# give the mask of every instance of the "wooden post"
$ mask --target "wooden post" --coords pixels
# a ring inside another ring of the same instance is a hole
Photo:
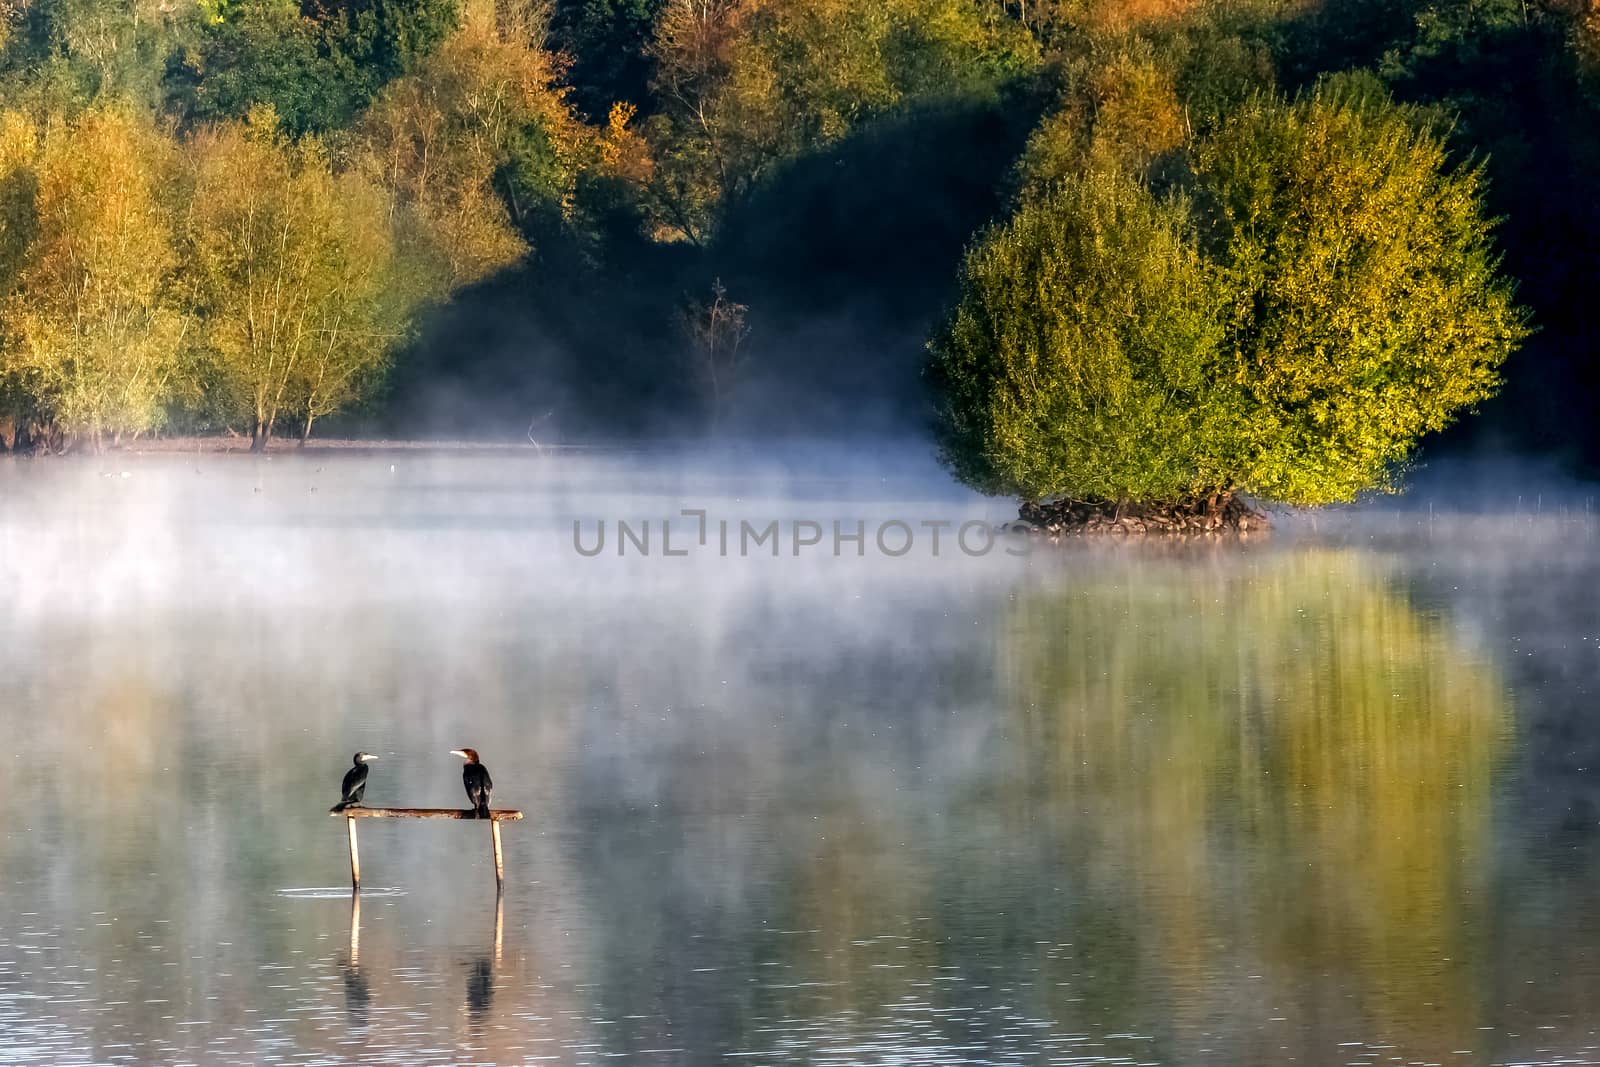
[[[360,877],[359,854],[356,825],[355,818],[347,817],[348,838],[353,891],[360,891]]]
[[[497,895],[503,892],[503,861],[500,825],[498,819],[491,822],[494,861],[497,890]]]

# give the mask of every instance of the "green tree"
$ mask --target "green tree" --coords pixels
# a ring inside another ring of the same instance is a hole
[[[1527,331],[1492,250],[1477,167],[1452,167],[1427,115],[1396,106],[1370,81],[1338,80],[1289,101],[1257,95],[1190,148],[1191,194],[1163,194],[1113,166],[1093,166],[1062,178],[1051,193],[1025,199],[1015,219],[981,237],[965,263],[959,303],[932,345],[946,461],[960,478],[985,492],[1166,503],[1235,492],[1308,506],[1350,499],[1366,489],[1383,488],[1419,438],[1494,391],[1498,366]]]
[[[241,0],[212,17],[193,46],[176,50],[168,61],[165,79],[168,106],[190,124],[244,119],[252,107],[267,104],[273,108],[282,127],[291,134],[329,131],[349,122],[363,100],[348,71],[324,54],[321,29],[291,0]]]
[[[1251,398],[1246,428],[1248,466],[1240,469],[1242,488],[1263,497],[1300,505],[1349,500],[1366,489],[1391,487],[1390,476],[1420,439],[1495,392],[1500,364],[1528,333],[1525,314],[1514,304],[1512,283],[1501,276],[1483,207],[1482,166],[1452,166],[1431,114],[1393,105],[1379,83],[1369,78],[1335,78],[1290,103],[1258,96],[1236,112],[1195,154],[1195,166],[1211,206],[1217,256],[1225,263],[1229,282],[1230,358],[1223,371],[1244,384]]]
[[[355,173],[347,172],[336,177],[332,187],[338,204],[342,205],[343,226],[328,238],[337,242],[335,253],[325,257],[327,283],[317,315],[319,328],[298,365],[288,392],[298,422],[301,446],[305,444],[317,419],[339,412],[368,395],[381,380],[394,345],[409,335],[415,310],[402,287],[393,284],[397,270],[394,235],[387,221],[388,200],[381,190]]]
[[[389,82],[406,73],[441,44],[459,26],[460,12],[457,0],[302,0],[301,11],[319,27],[324,52],[345,75],[362,104]]]
[[[472,15],[412,72],[387,86],[360,124],[362,167],[388,191],[393,203],[409,280],[423,298],[436,301],[517,261],[528,250],[511,217],[530,209],[532,199],[552,204],[558,213],[566,210],[588,138],[555,88],[551,57],[536,46],[540,25],[531,11],[525,19]]]
[[[1131,177],[1101,169],[1064,184],[1053,194],[1025,203],[1008,224],[982,237],[965,261],[961,301],[935,343],[934,378],[942,397],[943,456],[960,479],[986,492],[1040,498],[1157,499],[1202,495],[1227,484],[1226,440],[1237,418],[1237,402],[1214,378],[1225,339],[1221,277],[1199,252],[1190,210],[1184,200],[1159,200]]]
[[[837,140],[863,121],[919,100],[986,92],[1034,68],[1039,59],[1033,39],[996,9],[955,0],[893,0],[875,5],[846,0],[781,0],[745,5],[735,0],[669,0],[658,19],[653,53],[657,61],[656,90],[663,107],[653,126],[660,161],[652,187],[667,225],[689,240],[700,241],[713,229],[719,204],[746,194],[774,165]]]
[[[151,107],[158,103],[163,54],[173,41],[187,33],[197,20],[195,9],[156,0],[33,0],[0,5],[0,82],[12,103],[31,102],[37,110],[51,108],[72,111],[97,101],[124,100]]]
[[[652,29],[664,0],[555,0],[551,25],[553,45],[572,59],[565,81],[572,87],[575,106],[591,121],[601,121],[615,102],[630,102],[636,105],[646,102],[653,64],[649,52]]]
[[[173,144],[149,123],[119,111],[89,111],[70,122],[55,118],[40,131],[37,154],[31,162],[31,218],[26,218],[27,205],[12,204],[6,230],[26,233],[26,248],[8,247],[5,258],[18,265],[0,312],[0,370],[12,392],[22,394],[48,440],[84,436],[98,450],[105,435],[146,431],[160,424],[180,362],[178,356],[187,321],[174,288],[176,262],[170,205],[161,199],[172,178]]]

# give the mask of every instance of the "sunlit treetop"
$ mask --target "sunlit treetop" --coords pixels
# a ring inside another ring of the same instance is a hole
[[[1172,501],[1230,492],[1305,506],[1351,499],[1363,491],[1387,488],[1419,438],[1494,393],[1500,365],[1529,330],[1492,247],[1479,166],[1452,164],[1431,115],[1396,105],[1370,80],[1337,79],[1291,100],[1270,94],[1254,95],[1185,149],[1185,176],[1163,188],[1112,163],[1086,166],[1032,192],[1013,219],[982,236],[966,259],[959,302],[933,344],[945,459],[962,479],[985,491],[1022,496]]]

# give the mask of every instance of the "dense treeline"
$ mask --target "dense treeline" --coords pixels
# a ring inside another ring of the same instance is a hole
[[[285,24],[263,22],[270,9],[173,11],[112,3],[88,10],[48,3],[21,8],[6,40],[6,108],[0,112],[0,408],[12,447],[54,450],[82,443],[96,448],[174,424],[248,432],[258,448],[283,426],[308,436],[316,421],[371,393],[424,310],[519,258],[527,248],[495,186],[515,140],[538,122],[564,137],[572,121],[553,87],[551,57],[532,43],[533,28],[418,7],[395,26],[348,9],[319,23],[296,14]],[[269,48],[303,47],[286,71]]]
[[[398,397],[407,414],[445,411],[451,430],[470,429],[486,395],[503,399],[502,420],[517,429],[550,411],[569,426],[654,431],[706,406],[676,319],[687,295],[703,298],[717,279],[748,308],[746,356],[728,425],[799,430],[922,429],[930,420],[923,345],[955,298],[963,250],[985,225],[1012,215],[1033,175],[1081,164],[1084,152],[1157,185],[1172,185],[1191,149],[1228,114],[1255,97],[1294,99],[1331,72],[1366,71],[1439,144],[1442,172],[1469,171],[1490,245],[1534,329],[1502,371],[1502,393],[1448,432],[1459,443],[1488,438],[1600,460],[1600,436],[1587,417],[1600,392],[1589,347],[1584,279],[1600,234],[1600,210],[1585,189],[1600,162],[1594,20],[1576,6],[1550,2],[1212,0],[1204,3],[1034,2],[968,7],[1001,15],[1029,39],[973,66],[983,77],[901,95],[882,108],[866,82],[853,82],[851,122],[819,136],[793,113],[808,142],[769,161],[753,182],[729,182],[693,246],[656,203],[642,205],[580,258],[535,239],[535,256],[438,322]],[[695,115],[670,98],[649,37],[625,75],[579,61],[567,72],[575,97],[642,99],[639,125],[654,161],[680,148],[671,132]],[[591,17],[606,4],[561,4],[554,43],[575,53],[623,54],[641,20],[657,24],[664,6],[608,22]],[[797,74],[783,97],[798,102],[817,77]],[[608,48],[595,48],[601,24],[619,27]],[[1481,381],[1460,397],[1469,404],[1489,392]],[[827,24],[843,31],[849,21],[833,13]],[[788,14],[825,6],[786,3]],[[787,56],[824,54],[812,44]],[[450,344],[469,338],[468,359]],[[629,225],[643,218],[644,242]],[[829,71],[860,69],[829,60]]]
[[[1328,72],[1365,69],[1443,153],[1439,174],[1473,174],[1482,216],[1504,219],[1492,237],[1537,330],[1506,369],[1506,400],[1490,403],[1490,423],[1522,439],[1571,437],[1577,409],[1600,389],[1587,352],[1586,267],[1600,241],[1600,210],[1585,189],[1600,162],[1596,101],[1600,21],[1561,0],[557,0],[552,4],[469,0],[11,0],[0,18],[0,441],[61,448],[172,430],[307,434],[317,421],[355,409],[401,432],[651,433],[682,426],[814,430],[927,425],[924,342],[957,299],[963,252],[986,225],[1039,210],[1042,192],[1075,174],[1122,175],[1140,189],[1176,189],[1228,117],[1257,100],[1300,100]]]

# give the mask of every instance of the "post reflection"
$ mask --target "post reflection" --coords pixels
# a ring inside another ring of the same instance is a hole
[[[360,959],[361,897],[359,891],[352,891],[351,898],[348,953],[340,968],[344,993],[346,1012],[352,1029],[363,1030],[367,1027],[371,994],[368,980],[363,970]]]
[[[468,1020],[478,1034],[487,1020],[495,997],[497,975],[502,959],[504,912],[504,895],[497,892],[492,940],[489,947],[468,962],[465,989],[465,1006]]]

